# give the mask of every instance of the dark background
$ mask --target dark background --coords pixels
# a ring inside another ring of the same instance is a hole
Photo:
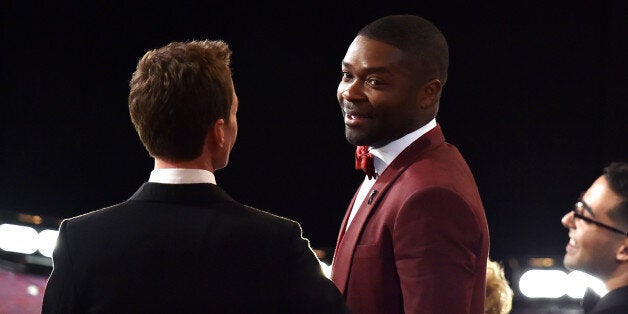
[[[130,2],[95,4],[91,1],[50,1],[38,4],[3,0],[1,32],[2,84],[0,119],[0,209],[40,214],[64,218],[126,200],[148,176],[153,164],[140,143],[129,120],[127,107],[128,83],[137,61],[145,52],[171,42],[198,39],[225,39],[233,50],[234,78],[239,99],[239,136],[228,167],[216,173],[218,183],[240,202],[300,221],[314,247],[333,247],[344,211],[363,175],[353,170],[353,147],[344,140],[343,124],[335,94],[340,77],[340,62],[356,32],[369,21],[387,14],[412,13],[428,18],[442,30],[450,44],[450,70],[438,117],[448,141],[459,148],[474,172],[485,206],[492,239],[491,256],[498,260],[522,256],[562,255],[568,238],[559,221],[582,191],[586,190],[610,161],[627,159],[626,11],[622,1],[573,1],[565,3],[549,1],[490,4],[468,4],[378,1],[371,3],[363,1],[262,3],[258,2]]]

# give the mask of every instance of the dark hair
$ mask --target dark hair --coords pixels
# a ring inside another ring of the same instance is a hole
[[[616,220],[622,225],[624,229],[628,229],[628,163],[624,162],[614,162],[604,168],[603,174],[609,185],[612,191],[619,195],[623,199],[621,203],[611,210],[608,214],[611,219]]]
[[[433,24],[429,21],[421,17],[413,15],[390,15],[378,19],[365,26],[358,32],[358,36],[363,36],[390,44],[405,52],[416,56],[416,60],[426,74],[431,75],[445,83],[447,79],[447,74],[449,62],[449,57],[447,41],[441,31]]]
[[[151,156],[158,157],[171,161],[185,161],[194,159],[201,154],[205,137],[209,128],[220,118],[227,119],[233,99],[232,75],[230,65],[231,51],[226,43],[220,40],[173,42],[161,48],[149,51],[140,59],[130,81],[130,90],[128,102],[131,119],[142,142]]]

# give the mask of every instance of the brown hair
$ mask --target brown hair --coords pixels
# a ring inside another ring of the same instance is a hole
[[[172,161],[187,161],[198,157],[201,153],[207,130],[220,118],[227,119],[233,99],[232,71],[230,67],[231,51],[226,43],[220,40],[173,42],[161,48],[149,51],[140,59],[129,83],[130,89],[128,102],[131,119],[142,142],[150,155]]]
[[[628,163],[624,162],[613,162],[604,168],[603,176],[605,177],[612,191],[622,198],[622,201],[614,208],[608,212],[608,216],[619,223],[624,230],[628,227]]]

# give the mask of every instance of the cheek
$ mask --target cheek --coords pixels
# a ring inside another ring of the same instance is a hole
[[[591,253],[598,252],[607,246],[607,242],[600,239],[599,234],[597,234],[591,230],[591,232],[584,232],[580,235],[579,239],[579,243],[582,248]],[[595,231],[600,232],[600,229]]]
[[[395,107],[388,105],[379,105],[378,103],[374,103],[373,108],[374,113],[377,118],[378,122],[387,125],[396,125],[395,121],[398,114],[398,112]]]

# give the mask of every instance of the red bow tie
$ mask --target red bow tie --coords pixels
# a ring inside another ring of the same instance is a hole
[[[355,170],[362,170],[365,172],[369,179],[376,177],[376,175],[373,160],[373,155],[368,152],[368,146],[359,146],[356,148],[355,161]]]

